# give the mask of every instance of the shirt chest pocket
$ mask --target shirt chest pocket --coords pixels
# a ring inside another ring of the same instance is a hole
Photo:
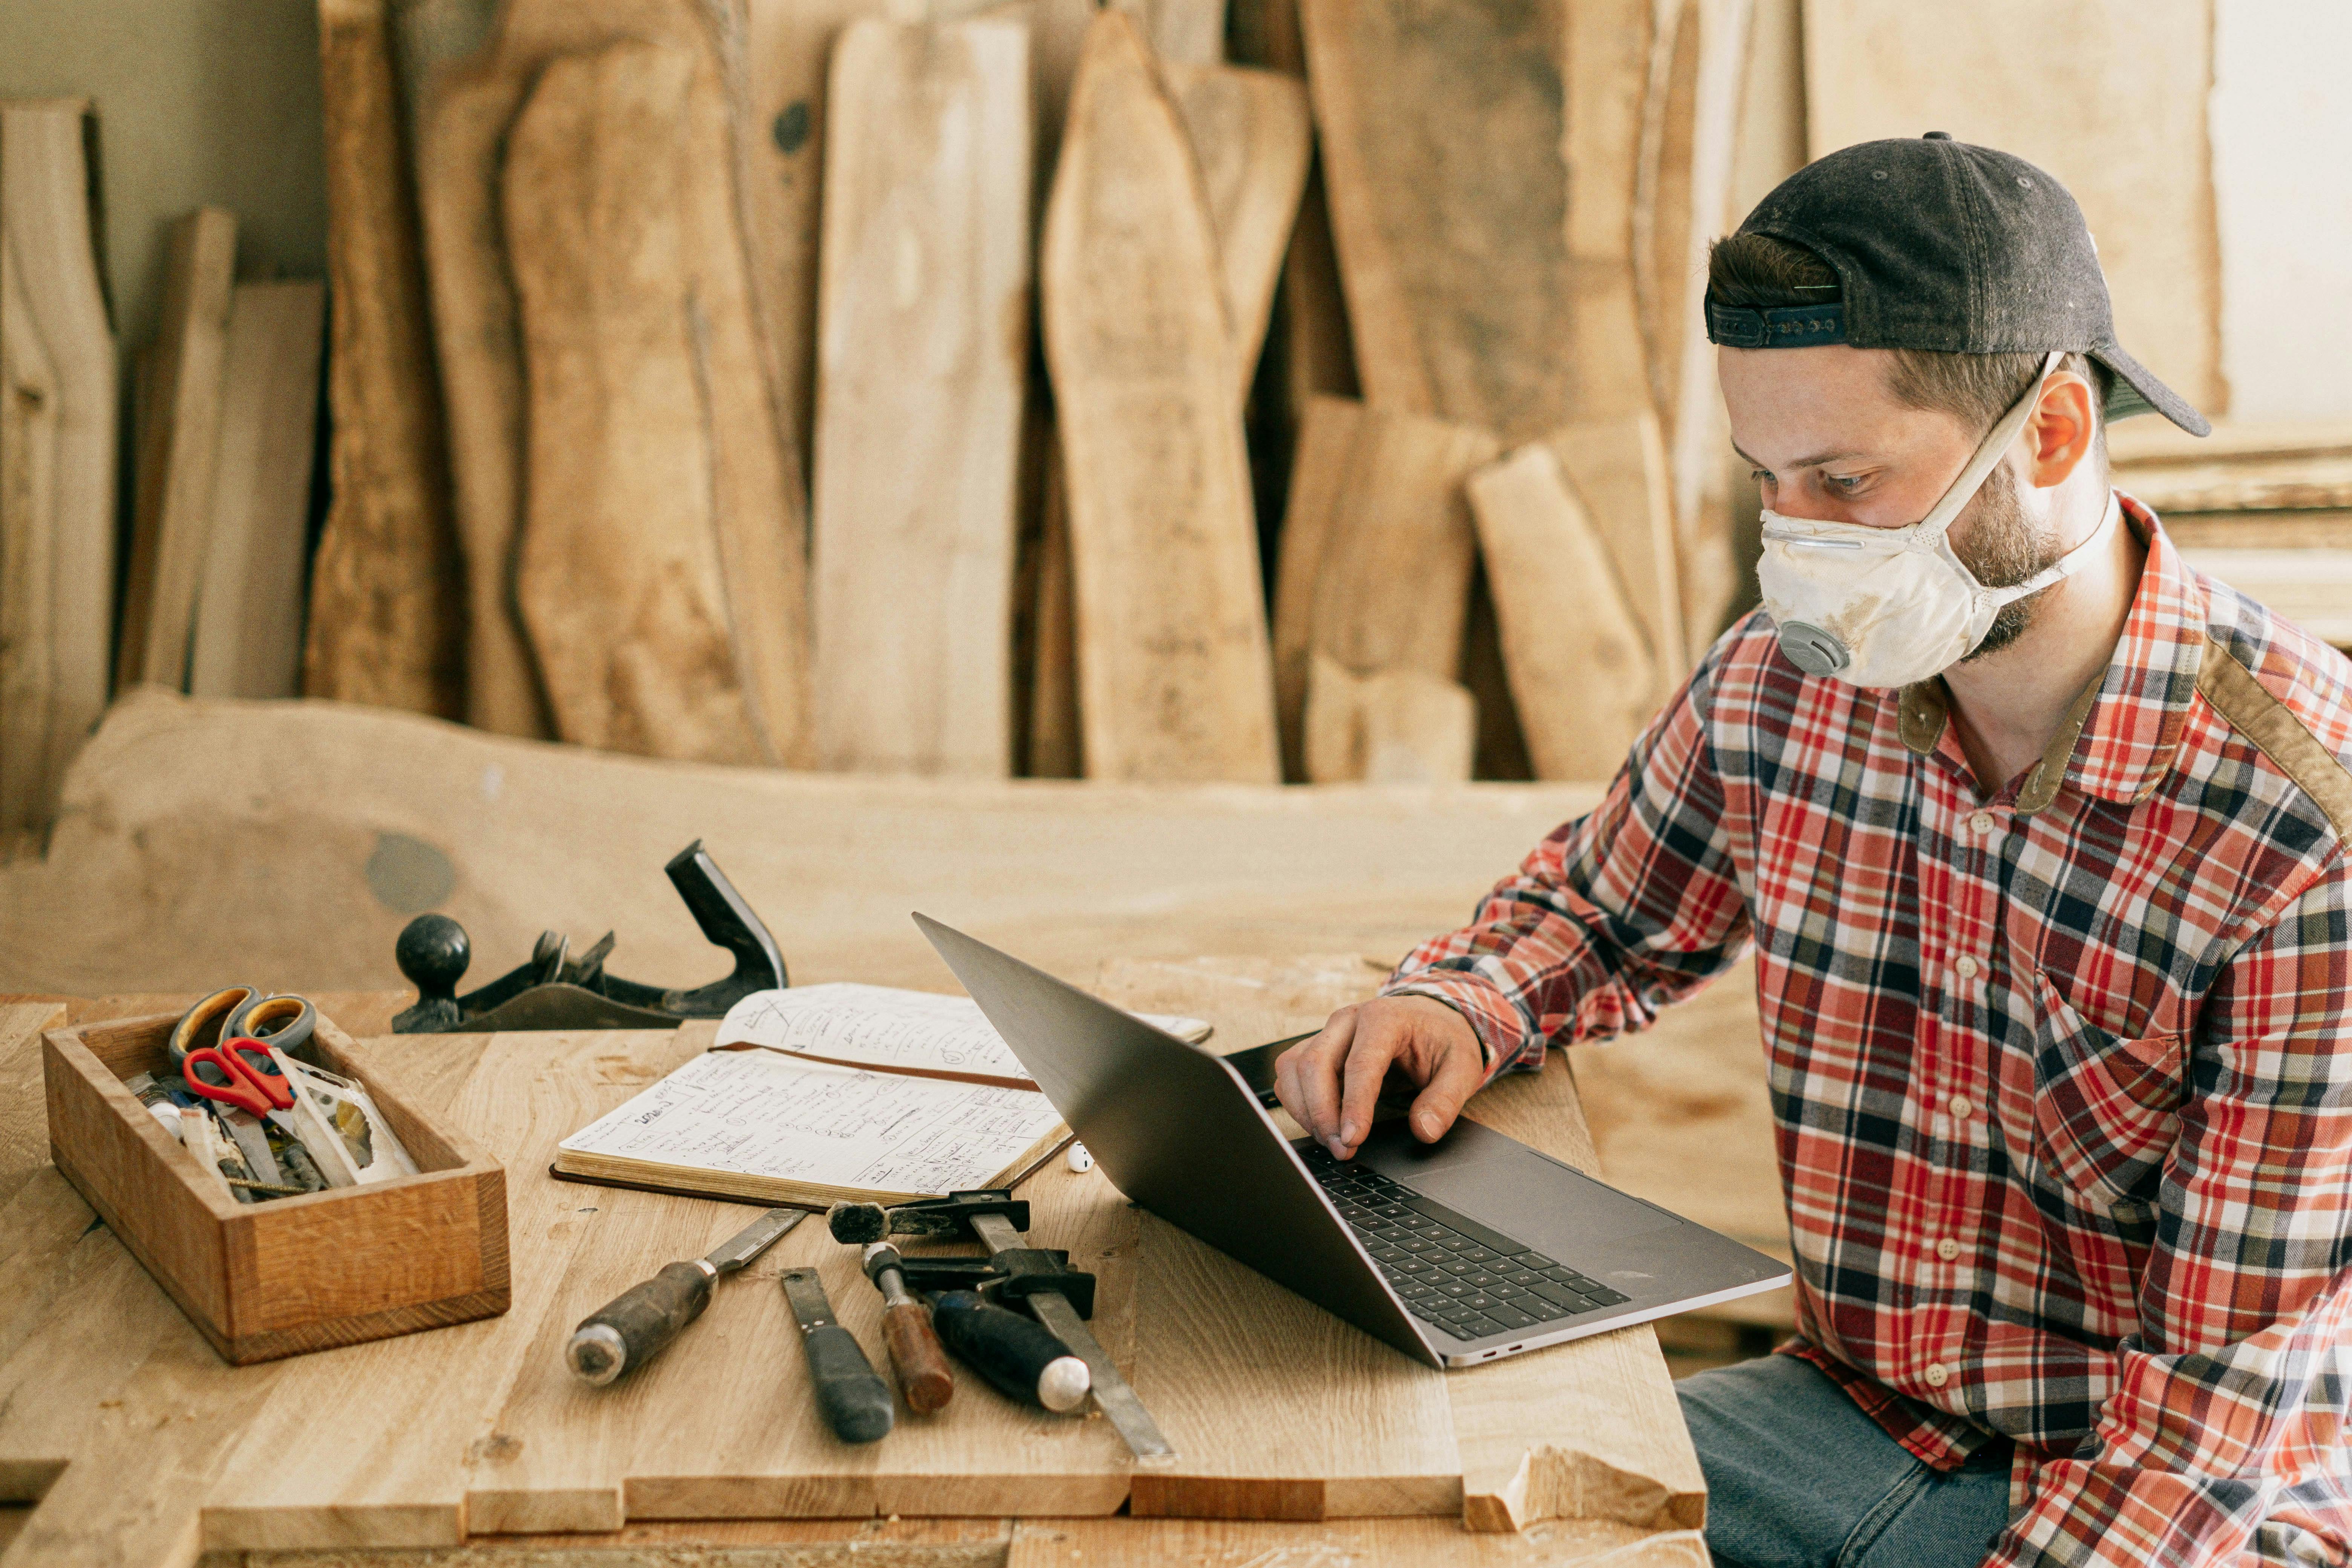
[[[2070,1185],[2103,1210],[2143,1208],[2153,1202],[2164,1162],[2179,1138],[2178,1112],[2183,1098],[2180,1037],[2174,1034],[2124,1040],[2088,1025],[2062,997],[2044,973],[2033,973],[2037,1010],[2032,1118],[2034,1140],[2038,1152]]]

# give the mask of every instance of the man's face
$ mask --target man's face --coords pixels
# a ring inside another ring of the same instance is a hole
[[[1749,350],[1717,348],[1717,364],[1735,448],[1753,468],[1764,507],[1788,517],[1898,529],[1917,522],[1930,511],[1968,462],[1982,437],[1950,414],[1907,406],[1887,389],[1893,353],[1840,344],[1797,349]],[[2063,554],[2018,477],[2021,456],[2013,451],[1996,466],[1955,521],[1948,535],[1956,553],[1985,587],[2003,587],[2025,581]],[[2003,607],[1971,659],[2013,643],[2029,622],[2038,594]]]

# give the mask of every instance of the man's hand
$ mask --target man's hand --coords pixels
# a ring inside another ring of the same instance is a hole
[[[1276,1090],[1284,1108],[1338,1158],[1350,1159],[1370,1130],[1375,1101],[1391,1063],[1423,1089],[1410,1110],[1409,1126],[1422,1142],[1433,1142],[1450,1128],[1462,1106],[1486,1078],[1480,1042],[1468,1022],[1451,1006],[1426,996],[1382,997],[1336,1010],[1320,1032],[1286,1051],[1276,1060]]]

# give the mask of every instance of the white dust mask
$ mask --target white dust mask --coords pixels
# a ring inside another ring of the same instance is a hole
[[[1986,588],[1959,559],[1948,539],[1949,526],[2024,427],[2062,354],[2051,353],[2033,385],[1989,433],[1966,467],[1923,521],[1899,529],[1790,518],[1768,510],[1762,512],[1763,553],[1758,571],[1764,605],[1778,626],[1782,652],[1801,670],[1865,687],[1899,687],[1929,679],[1955,664],[1979,647],[2000,608],[2069,576],[2091,561],[2118,521],[2119,510],[2111,501],[2102,523],[2084,542],[2023,583],[2002,588]]]

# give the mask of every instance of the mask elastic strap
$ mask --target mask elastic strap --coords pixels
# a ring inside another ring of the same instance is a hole
[[[2048,353],[2041,372],[2032,386],[1990,431],[1962,471],[1925,518],[1916,526],[1919,538],[1937,539],[1980,487],[1995,465],[2002,459],[2020,431],[2037,408],[2042,393],[2063,357],[2063,350]]]
[[[2083,542],[2027,581],[2001,589],[1979,589],[1979,593],[1997,607],[2039,592],[2072,575],[2089,563],[2096,551],[2108,539],[2121,521],[2121,508],[2111,494],[2101,522]]]

